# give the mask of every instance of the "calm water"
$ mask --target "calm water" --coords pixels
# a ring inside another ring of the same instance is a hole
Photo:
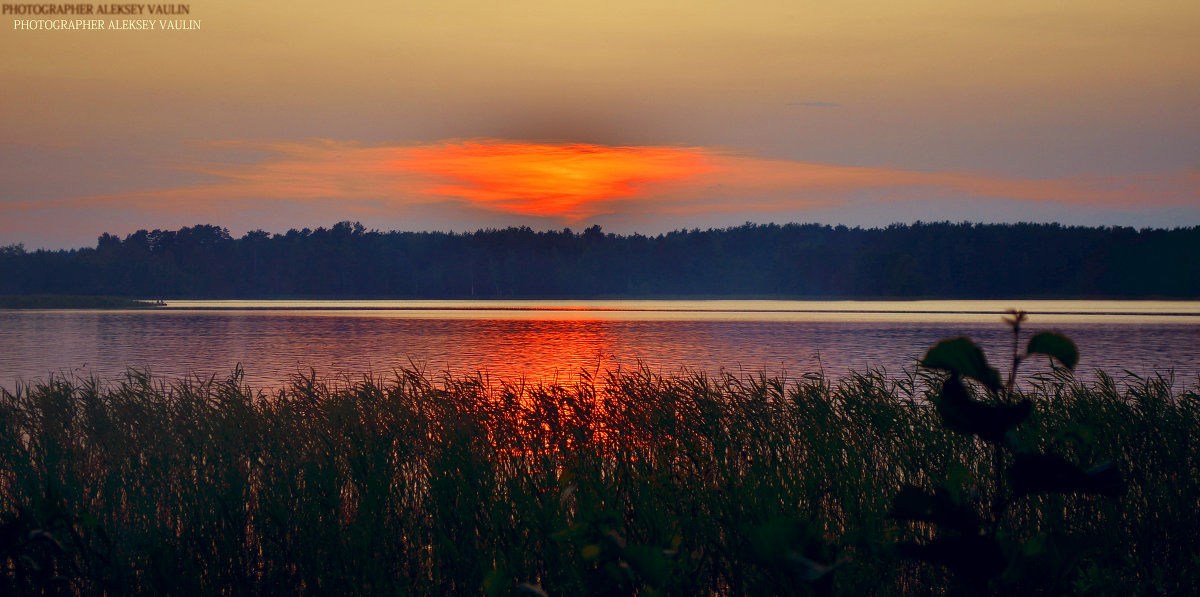
[[[1031,312],[1028,330],[1055,329],[1070,335],[1080,347],[1082,373],[1103,369],[1119,377],[1125,368],[1141,375],[1173,368],[1180,383],[1194,385],[1200,372],[1200,302],[1104,301],[568,301],[173,301],[164,309],[148,311],[0,311],[0,386],[12,389],[16,382],[65,372],[114,379],[133,366],[163,377],[226,375],[240,362],[255,386],[274,387],[311,368],[325,376],[388,374],[396,368],[416,366],[433,374],[484,372],[492,378],[571,381],[581,371],[645,365],[663,374],[688,370],[758,372],[795,377],[821,368],[834,375],[878,366],[899,374],[940,338],[966,334],[981,344],[998,366],[1009,349],[1011,336],[1000,321],[1001,312],[1014,306]]]

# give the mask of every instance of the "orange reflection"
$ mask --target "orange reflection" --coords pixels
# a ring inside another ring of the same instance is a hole
[[[605,370],[621,365],[618,332],[614,330],[614,322],[596,319],[594,313],[580,313],[561,320],[543,319],[515,320],[498,323],[482,321],[461,328],[464,332],[457,345],[473,353],[474,360],[459,372],[453,362],[459,355],[446,353],[448,373],[470,374],[481,368],[494,381],[511,383],[521,381],[532,384],[573,384],[586,375],[602,376]],[[436,356],[430,364],[438,365]]]
[[[558,217],[579,220],[605,212],[599,203],[606,200],[633,196],[647,183],[682,180],[710,170],[702,150],[661,147],[615,147],[581,144],[560,145],[493,141],[474,141],[414,149],[401,166],[450,179],[455,183],[438,185],[428,190],[437,194],[462,197],[482,207],[524,215]]]

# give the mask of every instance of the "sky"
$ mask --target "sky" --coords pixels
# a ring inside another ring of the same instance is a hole
[[[1038,222],[1145,227],[1200,226],[1200,1],[867,1],[464,0],[351,2],[197,0],[176,15],[31,15],[10,7],[0,18],[0,246],[22,243],[28,249],[94,246],[99,234],[216,223],[238,236],[254,228],[277,232],[350,220],[378,230],[469,230],[513,226],[652,234],[676,229],[790,221],[869,226],[921,221]],[[106,29],[30,30],[23,21],[100,20]],[[122,20],[154,23],[154,30],[111,29]]]

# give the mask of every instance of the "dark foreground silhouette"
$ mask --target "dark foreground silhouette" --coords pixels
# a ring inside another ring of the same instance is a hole
[[[1166,378],[1116,380],[1102,374],[1090,387],[1075,382],[1066,368],[1007,387],[970,341],[956,338],[930,350],[923,368],[894,379],[876,371],[832,381],[815,374],[796,379],[696,375],[664,378],[644,370],[620,371],[565,386],[486,385],[482,377],[435,379],[404,370],[389,378],[329,383],[303,376],[275,393],[255,392],[240,377],[165,383],[133,371],[118,385],[63,379],[0,391],[0,593],[9,594],[703,595],[1186,594],[1200,584],[1200,536],[1192,531],[1200,492],[1199,387],[1179,392]],[[1067,365],[1070,347],[1051,334],[1014,353],[1014,360],[1052,356]]]

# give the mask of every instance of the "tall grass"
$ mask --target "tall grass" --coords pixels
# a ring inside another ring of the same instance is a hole
[[[655,375],[645,370],[625,370],[567,385],[490,384],[482,376],[438,379],[413,371],[337,384],[304,375],[272,394],[247,387],[239,370],[225,380],[158,381],[135,371],[115,385],[62,377],[0,392],[0,593],[127,594],[675,594],[942,594],[952,586],[944,569],[904,558],[893,546],[898,540],[928,538],[931,528],[888,518],[893,498],[907,483],[925,488],[955,480],[969,500],[998,492],[986,446],[968,436],[946,432],[927,400],[937,380],[921,372],[892,379],[877,370],[834,381],[815,374],[791,381],[762,376]],[[1066,377],[1042,377],[1020,391],[1035,402],[1034,416],[1019,429],[1024,440],[1084,464],[1112,459],[1128,487],[1119,499],[1074,495],[1029,496],[1010,508],[1005,526],[1030,545],[1051,534],[1070,538],[1072,548],[1050,547],[991,583],[995,593],[1184,594],[1200,586],[1200,536],[1195,531],[1200,482],[1200,396],[1158,377],[1119,382],[1103,375],[1087,387]]]

